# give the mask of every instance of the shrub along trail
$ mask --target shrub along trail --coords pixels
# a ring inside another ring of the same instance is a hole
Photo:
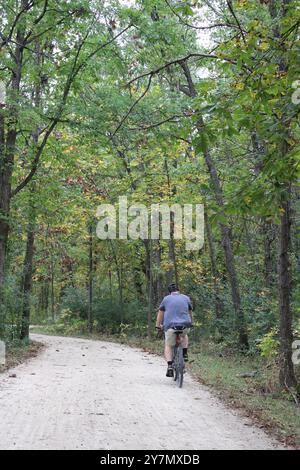
[[[226,408],[202,386],[187,375],[183,389],[178,389],[173,382],[165,377],[165,365],[162,359],[125,346],[110,343],[72,338],[32,335],[32,339],[43,342],[47,346],[39,356],[0,376],[0,449],[7,449],[143,449],[266,449],[279,448],[279,444],[238,414]]]

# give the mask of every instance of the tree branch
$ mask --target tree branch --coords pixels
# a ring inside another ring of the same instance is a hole
[[[232,1],[230,0],[226,0],[228,7],[231,13],[234,18],[241,33],[244,42],[246,45],[246,42],[244,32],[238,19],[235,13],[233,8]]]
[[[140,126],[135,128],[129,128],[130,131],[142,131],[147,130],[158,127],[164,124],[169,122],[174,123],[178,123],[178,120],[187,116],[183,114],[181,115],[174,115],[159,122],[144,126]]]
[[[198,30],[204,30],[211,29],[219,27],[227,27],[232,28],[239,29],[237,25],[229,23],[218,23],[207,26],[196,26],[188,23],[184,20],[183,19],[170,4],[168,0],[165,0],[165,2],[168,6],[172,12],[179,20],[182,24],[190,28]]]
[[[63,92],[61,102],[58,107],[57,112],[47,130],[40,145],[38,147],[29,173],[20,184],[16,187],[12,193],[12,197],[19,193],[31,180],[36,173],[41,156],[51,134],[60,120],[60,117],[66,104],[72,84],[80,71],[87,65],[88,61],[92,58],[103,48],[109,45],[113,42],[132,26],[132,23],[104,44],[102,44],[91,53],[79,64],[78,63],[80,53],[89,35],[89,30],[80,43],[77,49],[71,71],[66,81]]]
[[[140,79],[146,77],[150,75],[153,76],[157,74],[163,70],[171,66],[171,65],[180,64],[180,62],[185,61],[193,57],[201,58],[218,59],[218,57],[214,55],[206,54],[195,53],[191,53],[186,56],[182,58],[174,60],[162,65],[156,69],[149,72],[147,72],[136,77],[129,81],[126,86],[130,86],[131,84]]]
[[[221,58],[216,55],[211,54],[195,53],[191,53],[186,56],[182,58],[176,59],[162,65],[156,69],[149,72],[146,72],[134,78],[127,83],[126,86],[129,86],[136,81],[140,79],[151,75],[152,77],[160,72],[165,69],[173,65],[178,64],[184,63],[190,59],[190,58],[209,59],[223,60],[233,65],[237,65],[236,61],[232,59],[224,57]],[[251,72],[252,70],[246,64],[242,67]],[[218,48],[216,47],[214,50]]]
[[[22,15],[33,7],[33,2],[30,2],[21,9],[17,14],[10,29],[10,31],[7,36],[0,32],[0,35],[2,39],[2,43],[0,45],[0,49],[6,45],[10,40],[14,32],[16,26],[19,20]]]
[[[112,134],[110,138],[110,140],[115,136],[122,126],[127,119],[128,117],[136,106],[143,98],[146,95],[150,88],[153,76],[153,73],[149,73],[151,74],[148,74],[149,78],[147,86],[143,93],[139,96],[139,97],[132,105],[129,109],[125,116],[124,116],[119,124],[115,130]]]

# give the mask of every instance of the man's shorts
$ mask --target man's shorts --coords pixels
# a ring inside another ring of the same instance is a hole
[[[175,330],[171,328],[165,332],[165,341],[168,346],[173,347],[175,346],[176,342],[176,330]],[[181,334],[180,336],[185,336],[189,333],[190,329],[191,328],[185,328]]]

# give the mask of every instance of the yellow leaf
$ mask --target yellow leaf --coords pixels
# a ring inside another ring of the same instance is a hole
[[[233,86],[238,90],[244,90],[245,86],[244,83],[240,82],[237,83]]]
[[[269,49],[269,43],[265,42],[263,42],[259,45],[259,49],[263,51],[265,51]]]

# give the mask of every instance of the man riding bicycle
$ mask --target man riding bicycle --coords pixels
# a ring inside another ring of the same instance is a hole
[[[157,329],[163,329],[165,333],[165,358],[168,364],[166,376],[172,378],[174,374],[172,365],[173,355],[173,351],[176,341],[176,330],[182,330],[181,338],[181,342],[183,349],[183,356],[186,363],[188,360],[188,338],[187,334],[192,324],[192,304],[189,297],[180,293],[178,288],[174,282],[168,286],[169,293],[162,301],[160,305],[157,317],[156,326]]]

